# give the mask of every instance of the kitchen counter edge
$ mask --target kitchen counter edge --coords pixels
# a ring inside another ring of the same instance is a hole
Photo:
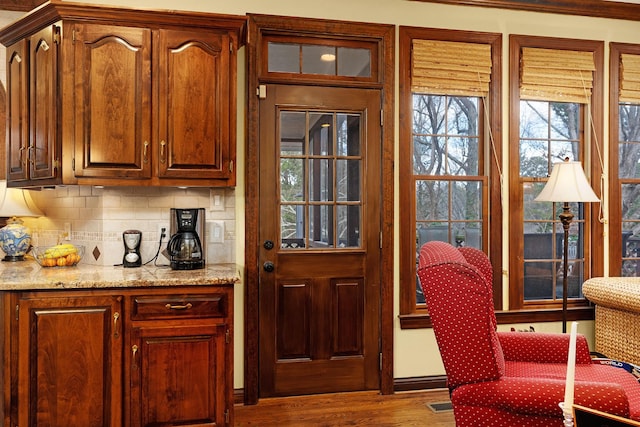
[[[98,266],[82,264],[72,267],[42,267],[34,261],[26,261],[14,263],[4,262],[0,263],[0,291],[19,291],[65,289],[92,289],[179,286],[206,285],[232,285],[240,281],[239,267],[234,264],[221,264],[207,265],[204,269],[188,270],[173,270],[168,267],[144,266],[136,268],[125,268],[121,266]]]

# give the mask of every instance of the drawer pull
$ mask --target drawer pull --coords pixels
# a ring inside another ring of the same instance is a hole
[[[168,302],[165,306],[167,309],[172,310],[185,310],[190,309],[192,308],[192,304],[190,303],[185,304],[187,305],[173,305],[169,303]]]

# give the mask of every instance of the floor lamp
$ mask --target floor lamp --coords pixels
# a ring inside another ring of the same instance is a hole
[[[551,174],[545,186],[534,201],[555,202],[563,203],[563,210],[559,217],[564,229],[563,252],[563,307],[562,309],[563,333],[566,333],[567,314],[568,272],[568,259],[569,229],[574,216],[571,212],[569,203],[576,202],[596,202],[600,200],[593,191],[585,175],[580,162],[570,161],[567,159],[563,162],[555,163]]]

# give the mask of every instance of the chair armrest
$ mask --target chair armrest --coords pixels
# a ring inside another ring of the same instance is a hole
[[[565,381],[555,379],[534,379],[518,377],[504,377],[495,381],[468,384],[455,388],[450,396],[454,407],[463,406],[486,407],[517,414],[523,414],[554,417],[562,417],[562,411],[558,404],[564,400]],[[629,406],[628,399],[622,387],[618,384],[575,381],[574,403],[618,416],[629,417]]]
[[[498,332],[498,338],[502,347],[505,360],[510,361],[532,362],[543,363],[567,363],[570,334],[526,332]],[[588,364],[592,363],[587,340],[582,334],[578,334],[576,341],[576,363],[581,364]]]

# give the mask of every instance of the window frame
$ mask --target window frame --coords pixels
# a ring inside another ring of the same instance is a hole
[[[609,45],[609,114],[610,118],[609,137],[610,150],[609,163],[609,230],[610,236],[621,236],[623,222],[621,204],[621,185],[626,184],[640,184],[640,179],[619,179],[619,146],[620,142],[619,133],[619,111],[620,95],[619,97],[621,71],[620,64],[621,54],[628,54],[640,55],[640,45],[612,42]],[[610,237],[609,242],[609,264],[609,276],[622,276],[622,247],[618,239]]]
[[[603,150],[597,146],[603,139],[603,79],[604,43],[600,41],[584,40],[518,35],[510,35],[509,42],[510,105],[509,122],[509,166],[508,170],[509,190],[509,211],[514,213],[509,218],[509,287],[509,311],[534,311],[546,309],[560,309],[561,301],[536,304],[525,303],[522,282],[521,265],[524,251],[523,244],[522,190],[520,183],[519,153],[520,149],[520,68],[521,48],[527,47],[572,50],[593,52],[595,68],[593,75],[593,86],[590,105],[591,121],[585,120],[583,132],[584,137],[580,149],[583,154],[582,161],[585,171],[591,178],[591,184],[596,194],[602,194],[601,182],[602,168],[597,152]],[[599,221],[599,203],[591,203],[584,207],[585,217],[585,232],[589,236],[585,239],[584,256],[584,279],[603,274],[604,268],[604,245],[599,243],[604,231],[604,225]],[[570,299],[568,305],[570,309],[588,307],[588,301],[584,299]]]
[[[484,151],[490,153],[486,156],[485,169],[485,176],[488,169],[488,203],[490,207],[491,219],[488,223],[488,235],[483,237],[488,243],[488,254],[493,266],[493,285],[494,303],[496,310],[500,310],[502,306],[502,206],[500,173],[502,160],[502,142],[501,123],[502,100],[501,91],[502,65],[501,58],[503,34],[400,26],[399,31],[399,102],[400,106],[399,153],[399,197],[398,212],[400,236],[409,236],[409,238],[400,238],[400,258],[399,262],[400,278],[399,304],[400,308],[400,324],[402,329],[408,329],[430,327],[431,323],[426,307],[418,307],[416,303],[415,233],[415,191],[408,191],[408,188],[414,188],[413,161],[411,149],[412,143],[413,99],[411,88],[411,48],[413,39],[420,39],[490,44],[491,48],[492,67],[487,109],[482,118],[482,128],[490,127],[495,147],[486,148],[492,141],[484,131]]]

